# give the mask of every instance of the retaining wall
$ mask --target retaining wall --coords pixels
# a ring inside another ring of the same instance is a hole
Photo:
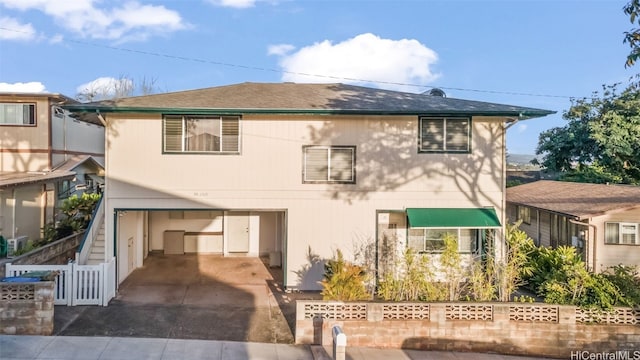
[[[308,301],[297,301],[295,338],[297,344],[331,343],[331,327],[339,324],[347,336],[347,346],[360,346],[430,350],[486,352],[514,355],[523,355],[567,358],[579,351],[597,353],[629,350],[631,355],[640,355],[636,350],[640,348],[640,309],[617,308],[611,313],[603,313],[581,309],[576,307],[544,304],[500,303],[399,303]]]
[[[24,254],[13,258],[0,259],[0,278],[5,276],[5,263],[11,263],[15,265],[20,265],[65,264],[72,260],[74,260],[76,251],[81,241],[85,231],[83,231],[64,238],[63,238]]]

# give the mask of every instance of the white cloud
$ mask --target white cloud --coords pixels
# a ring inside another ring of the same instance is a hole
[[[522,133],[526,131],[527,129],[527,124],[519,124],[517,127],[517,131],[518,133]]]
[[[293,53],[286,55],[281,55],[280,65],[285,72],[282,77],[282,81],[299,82],[338,82],[377,86],[381,88],[415,92],[422,90],[412,86],[406,86],[401,84],[409,84],[424,85],[433,81],[440,76],[431,70],[432,65],[436,63],[438,59],[437,53],[414,39],[402,39],[398,40],[384,39],[370,33],[365,33],[335,44],[328,40],[304,47]],[[321,76],[310,76],[301,74],[312,74]]]
[[[295,49],[296,48],[292,45],[288,44],[279,44],[275,45],[270,45],[268,48],[268,55],[276,55],[281,56],[285,55]]]
[[[81,85],[76,88],[77,93],[82,95],[82,98],[90,101],[99,100],[121,96],[131,95],[130,94],[134,86],[133,80],[125,77],[120,78],[106,77],[101,77]]]
[[[19,82],[15,83],[8,83],[0,82],[0,92],[6,92],[29,93],[43,93],[47,91],[45,85],[40,82],[29,82],[23,83]]]
[[[251,7],[255,6],[256,0],[208,0],[208,2],[216,6],[227,7],[237,8],[242,9]]]
[[[63,41],[64,40],[64,36],[60,34],[57,34],[53,36],[49,39],[49,41],[52,45],[53,44],[59,43]]]
[[[19,22],[17,19],[9,17],[0,17],[0,27],[5,29],[0,29],[0,40],[10,40],[23,41],[30,40],[34,39],[36,35],[35,31],[33,27],[30,23],[24,24]]]
[[[94,0],[0,0],[0,4],[8,8],[22,11],[33,10],[38,10],[50,16],[61,26],[80,35],[91,38],[117,40],[145,39],[152,35],[166,33],[188,28],[188,24],[184,22],[179,13],[160,5],[147,5],[134,1],[128,1],[120,6],[110,8],[97,6],[100,1]]]

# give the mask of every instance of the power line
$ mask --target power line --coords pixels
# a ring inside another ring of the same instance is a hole
[[[573,99],[577,96],[557,95],[520,92],[474,89],[455,87],[435,86],[416,84],[387,81],[372,80],[311,73],[296,72],[279,69],[268,68],[223,62],[212,60],[181,56],[163,53],[133,49],[115,46],[93,43],[94,42],[70,39],[65,39],[66,42],[95,47],[150,56],[161,57],[170,59],[216,65],[243,69],[295,75],[337,80],[338,81],[350,81],[401,86],[432,89],[437,88],[447,90],[472,92],[520,96]],[[33,34],[29,32],[1,27],[0,30],[8,31],[18,33]]]

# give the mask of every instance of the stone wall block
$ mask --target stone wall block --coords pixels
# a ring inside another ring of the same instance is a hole
[[[381,303],[370,303],[367,307],[367,320],[370,321],[378,322],[383,320],[383,304]]]

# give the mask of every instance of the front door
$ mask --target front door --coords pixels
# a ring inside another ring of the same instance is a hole
[[[233,253],[245,253],[249,252],[249,212],[228,212],[227,217],[229,234],[228,237],[228,252]]]

